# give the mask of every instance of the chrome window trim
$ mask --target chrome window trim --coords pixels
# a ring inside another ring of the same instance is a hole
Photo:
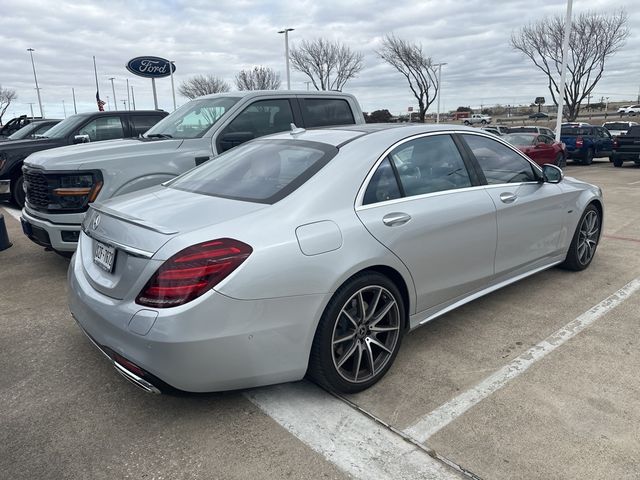
[[[418,195],[407,196],[399,198],[381,201],[365,205],[360,205],[356,207],[356,211],[362,211],[381,206],[393,205],[415,200],[421,200],[427,198],[440,196],[483,189],[487,188],[487,185],[477,185],[475,186],[453,189],[443,190],[435,192],[431,192]],[[512,186],[516,184],[508,184]]]

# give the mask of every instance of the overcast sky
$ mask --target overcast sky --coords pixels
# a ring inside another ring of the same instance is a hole
[[[131,74],[125,68],[126,61],[137,56],[152,55],[174,60],[177,68],[175,76],[176,89],[180,82],[196,74],[214,74],[232,84],[237,71],[259,65],[270,67],[279,72],[285,88],[284,36],[276,32],[284,27],[295,28],[290,34],[290,45],[320,37],[337,40],[364,54],[365,67],[357,77],[346,84],[344,91],[355,94],[366,112],[387,107],[394,115],[406,111],[408,106],[418,106],[403,77],[374,54],[385,35],[391,33],[404,39],[420,43],[435,62],[448,62],[442,72],[442,111],[453,109],[460,105],[522,104],[532,102],[536,96],[544,96],[550,101],[545,76],[520,54],[510,48],[509,39],[512,32],[527,23],[548,16],[565,14],[566,0],[381,0],[320,1],[310,0],[257,2],[250,0],[136,0],[82,1],[60,0],[0,0],[0,86],[17,90],[18,99],[5,116],[5,121],[17,114],[29,113],[29,102],[34,102],[34,113],[38,112],[32,67],[27,48],[35,48],[34,59],[46,117],[63,117],[63,99],[67,115],[73,113],[72,87],[75,91],[78,112],[96,109],[92,55],[96,56],[101,97],[113,106],[113,95],[108,77],[115,77],[115,91],[120,109],[127,96],[126,78],[134,88],[137,109],[153,107],[151,81]],[[623,49],[608,62],[604,76],[594,91],[595,102],[602,96],[611,100],[636,100],[640,86],[640,7],[638,0],[574,0],[574,14],[589,10],[611,12],[622,7],[628,12],[631,35]],[[160,109],[172,110],[170,78],[157,80]],[[306,89],[306,76],[292,69],[291,81],[293,89]],[[178,105],[187,101],[176,92]]]

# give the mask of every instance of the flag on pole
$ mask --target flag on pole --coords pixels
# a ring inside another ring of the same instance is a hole
[[[100,111],[104,111],[104,106],[106,103],[100,99],[99,95],[99,91],[97,89],[96,94],[96,99],[99,112]]]

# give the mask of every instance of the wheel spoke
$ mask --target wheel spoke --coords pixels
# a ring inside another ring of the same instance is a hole
[[[371,347],[370,342],[365,342],[367,357],[370,366],[371,374],[371,375],[375,375],[376,372],[375,367],[375,363],[372,350]]]
[[[355,329],[356,328],[357,330],[358,324],[348,312],[344,309],[343,309],[341,313],[344,314],[353,325]]]
[[[352,345],[349,349],[343,356],[337,364],[338,368],[341,368],[344,364],[354,353],[357,350],[358,344],[357,340],[355,343],[354,341]]]
[[[369,330],[372,332],[379,332],[377,333],[383,332],[394,331],[398,330],[399,327],[398,326],[392,327],[394,326],[389,327],[385,327],[371,326]]]
[[[357,351],[357,360],[358,361],[354,362],[354,367],[352,372],[354,376],[354,381],[358,382],[357,381],[360,368],[362,361],[363,351],[362,347],[359,342],[358,344]]]
[[[370,308],[369,314],[365,317],[365,321],[369,321],[374,314],[378,306],[378,304],[382,294],[382,289],[378,288],[376,295],[372,304]]]
[[[377,315],[375,317],[370,323],[371,327],[375,326],[382,320],[395,304],[395,300],[391,300],[384,306],[381,312]]]
[[[390,354],[393,352],[390,350],[383,344],[376,339],[372,337],[368,337],[369,341],[378,347]]]
[[[358,292],[358,300],[360,312],[360,320],[361,322],[365,321],[366,317],[365,305],[364,300],[362,294],[362,290]]]
[[[335,345],[336,345],[352,339],[356,336],[356,333],[354,332],[352,333],[344,336],[337,339],[332,342],[334,346]]]

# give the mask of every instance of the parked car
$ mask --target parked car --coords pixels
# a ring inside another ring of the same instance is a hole
[[[609,122],[605,122],[602,126],[607,129],[611,136],[614,137],[625,134],[629,129],[629,128],[638,124],[637,122],[623,121],[613,121]]]
[[[612,161],[615,167],[621,167],[625,161],[633,161],[636,165],[640,165],[640,126],[632,126],[625,135],[622,135],[614,138],[613,143]]]
[[[638,105],[633,105],[625,109],[625,114],[628,115],[634,116],[640,114],[640,104],[636,104]]]
[[[482,130],[501,136],[506,134],[509,133],[509,127],[501,125],[490,125],[492,126],[487,126],[481,127]]]
[[[543,112],[537,112],[532,114],[527,118],[536,120],[541,119],[550,119],[550,116],[547,114]]]
[[[163,111],[117,111],[81,113],[67,118],[48,130],[46,134],[36,139],[29,139],[17,140],[0,144],[0,200],[11,200],[18,206],[22,208],[24,204],[25,196],[22,167],[25,158],[34,153],[66,145],[131,137],[135,137],[143,133],[167,114]],[[73,155],[75,150],[71,148],[64,151]],[[74,196],[67,196],[67,201],[73,201]],[[77,163],[74,168],[78,168]]]
[[[552,164],[562,168],[566,167],[566,151],[565,146],[562,142],[558,142],[552,137],[535,133],[510,133],[503,137],[504,140],[517,147],[530,158],[539,165]]]
[[[0,127],[0,138],[4,138],[11,135],[22,128],[30,123],[35,118],[25,115],[21,115],[21,116],[13,118]]]
[[[44,135],[47,130],[61,121],[60,119],[46,119],[42,120],[34,120],[9,136],[4,138],[0,138],[0,142],[10,141],[14,140],[33,139],[38,135]]]
[[[480,124],[485,125],[491,123],[492,119],[490,116],[483,114],[473,114],[469,117],[464,119],[463,121],[464,125],[468,125],[467,126],[471,125]]]
[[[622,114],[626,113],[626,109],[630,107],[630,105],[626,105],[618,108],[617,113]]]
[[[551,137],[555,137],[555,132],[551,129],[546,127],[530,126],[514,126],[509,128],[509,133],[536,133],[546,135]]]
[[[374,384],[391,368],[405,333],[464,303],[554,265],[580,271],[590,266],[600,237],[603,206],[600,188],[567,177],[552,164],[540,168],[517,149],[491,134],[458,126],[378,124],[281,133],[244,144],[171,181],[142,192],[93,203],[86,216],[78,248],[69,268],[69,307],[79,325],[122,375],[150,393],[173,388],[195,392],[237,389],[302,379],[307,374],[329,390],[356,393]]]
[[[364,124],[365,120],[357,100],[351,95],[338,92],[281,91],[244,91],[204,96],[187,103],[152,128],[140,139],[113,141],[103,145],[92,144],[38,153],[27,160],[24,169],[27,188],[26,205],[22,213],[23,225],[26,234],[34,242],[59,252],[73,252],[76,247],[82,221],[90,203],[139,190],[165,182],[223,152],[254,138],[289,129],[292,123],[301,127],[314,127],[343,124]],[[81,193],[74,196],[66,195],[67,187]]]
[[[563,126],[561,129],[561,136],[560,140],[566,145],[567,151],[567,158],[585,165],[590,165],[594,158],[609,157],[613,149],[613,140],[609,132],[604,128],[600,126],[587,125],[582,127],[570,126]]]

